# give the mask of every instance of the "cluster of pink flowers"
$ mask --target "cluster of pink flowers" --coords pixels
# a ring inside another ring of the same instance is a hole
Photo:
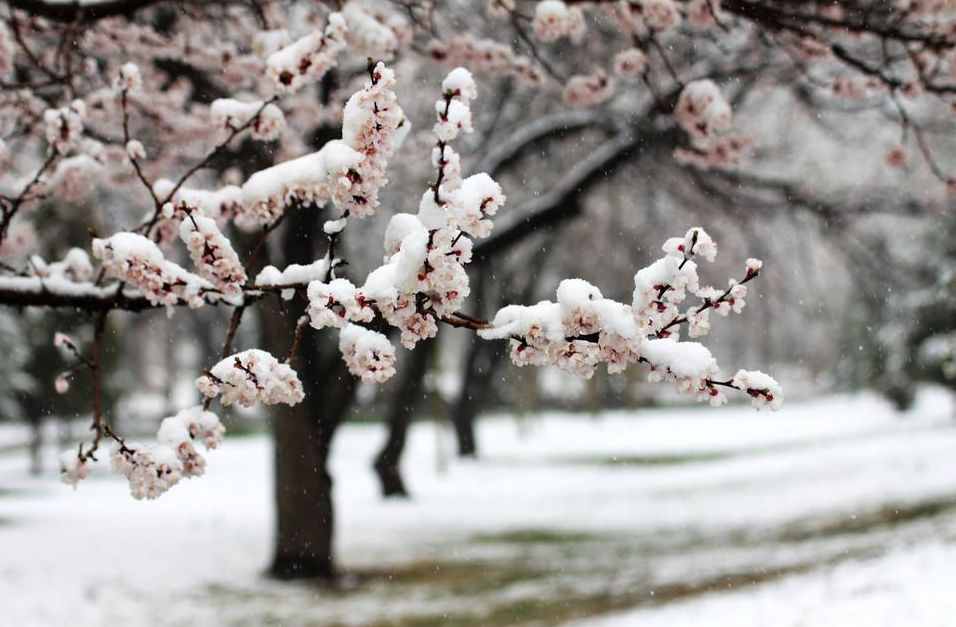
[[[682,16],[677,4],[672,0],[625,0],[609,6],[608,10],[615,19],[620,29],[626,33],[633,33],[648,29],[658,32],[667,32],[679,26],[682,21]]]
[[[678,122],[691,137],[696,142],[704,143],[710,140],[716,135],[730,129],[732,122],[732,112],[729,104],[724,98],[716,84],[712,80],[702,79],[690,83],[682,90],[674,113]]]
[[[595,106],[607,101],[614,93],[614,83],[603,70],[599,69],[588,75],[577,75],[570,77],[564,88],[563,95],[564,102],[570,106],[584,108]]]
[[[439,172],[437,183],[423,194],[417,215],[400,213],[392,216],[385,234],[385,264],[370,273],[360,288],[343,279],[311,281],[308,288],[310,324],[316,328],[332,327],[352,329],[341,345],[351,371],[367,381],[382,381],[393,373],[393,353],[374,335],[368,335],[356,324],[370,322],[377,312],[391,325],[401,330],[401,343],[411,350],[419,340],[435,336],[439,320],[456,312],[469,294],[468,276],[463,267],[471,260],[472,237],[486,237],[492,228],[490,219],[504,203],[505,198],[499,185],[486,174],[480,173],[461,180],[460,158],[448,144],[462,132],[470,131],[470,103],[478,94],[472,75],[464,68],[456,68],[442,82],[443,97],[436,102],[436,121],[434,129],[438,142],[432,160]],[[325,229],[334,238],[344,225],[342,220],[327,223]],[[370,352],[364,346],[379,347]]]
[[[286,126],[283,111],[273,103],[266,104],[261,101],[242,102],[232,98],[216,99],[210,106],[210,114],[214,125],[220,128],[228,130],[234,130],[250,124],[251,135],[255,139],[262,141],[272,141],[278,139]]]
[[[61,481],[75,489],[78,483],[89,476],[89,466],[86,460],[81,458],[77,452],[70,451],[66,451],[61,454],[59,459],[60,465],[60,475]]]
[[[155,445],[151,446],[135,445],[131,448],[118,444],[111,457],[113,471],[126,477],[128,481],[131,495],[137,500],[148,499],[156,499],[178,483],[183,476],[183,466],[175,450],[166,445]]]
[[[181,411],[163,420],[157,432],[157,443],[150,445],[117,443],[111,456],[112,471],[127,477],[131,494],[136,499],[156,499],[182,479],[201,476],[205,472],[206,460],[195,448],[194,441],[201,441],[208,451],[221,445],[226,429],[215,414],[196,406]],[[89,476],[89,455],[69,451],[62,454],[60,460],[61,481],[75,487],[78,482]]]
[[[382,3],[357,0],[351,0],[340,10],[347,26],[346,39],[350,50],[358,57],[369,57],[379,59],[392,58],[401,46],[409,44],[414,34],[405,18],[395,11],[386,11]]]
[[[749,136],[733,133],[716,137],[703,145],[696,145],[690,148],[679,148],[674,151],[675,158],[678,162],[692,165],[702,170],[715,169],[732,169],[739,165],[749,154],[754,141]]]
[[[429,52],[433,59],[448,65],[466,67],[475,72],[497,75],[510,75],[531,86],[538,86],[544,83],[544,75],[540,67],[529,57],[516,54],[511,47],[490,39],[479,39],[469,35],[458,35],[444,41],[434,40],[429,45]]]
[[[129,94],[138,92],[142,89],[143,81],[141,73],[138,66],[134,63],[129,62],[120,67],[118,75],[114,82],[114,90],[121,93],[125,92]]]
[[[647,66],[647,56],[640,48],[628,48],[616,54],[613,61],[613,71],[615,75],[624,78],[637,78],[643,74]]]
[[[225,428],[216,414],[203,410],[200,405],[180,411],[176,415],[163,419],[157,434],[159,443],[174,450],[181,464],[183,476],[188,477],[202,476],[206,467],[206,460],[195,448],[193,441],[201,441],[207,450],[215,449],[221,444],[225,433]]]
[[[45,132],[46,140],[57,154],[64,155],[77,146],[82,137],[84,126],[84,120],[86,116],[86,105],[82,100],[76,99],[68,106],[55,109],[48,109],[44,114]]]
[[[395,79],[394,72],[379,62],[371,71],[370,80],[363,89],[352,95],[346,104],[343,114],[343,141],[364,157],[347,174],[351,184],[346,193],[337,198],[337,204],[351,215],[362,217],[372,215],[379,206],[378,193],[387,183],[386,172],[388,161],[401,144],[410,129],[410,124],[406,118],[394,91]]]
[[[750,371],[741,369],[735,375],[732,382],[735,387],[746,392],[751,398],[753,406],[759,409],[765,407],[775,410],[781,408],[783,401],[783,396],[781,387],[771,376],[759,371]]]
[[[536,37],[542,41],[549,42],[557,40],[563,37],[567,37],[578,43],[582,39],[586,31],[586,25],[581,7],[568,7],[562,0],[541,0],[536,6],[532,25]]]
[[[247,278],[245,270],[229,239],[222,233],[214,220],[203,216],[190,213],[180,224],[180,237],[186,245],[192,260],[200,276],[204,277],[225,295],[236,295],[241,293],[242,287],[246,282]]]
[[[337,55],[346,45],[347,24],[340,13],[331,13],[324,31],[317,31],[305,36],[285,47],[272,53],[266,61],[267,73],[272,80],[278,93],[286,93],[298,91],[306,84],[317,81],[330,69],[335,65]]]
[[[344,328],[349,321],[360,322],[370,322],[374,317],[374,312],[369,303],[349,280],[338,278],[326,283],[320,280],[310,282],[307,289],[307,293],[309,301],[308,313],[311,326],[316,329],[328,327]]]
[[[689,83],[681,92],[674,114],[677,121],[692,139],[690,149],[678,148],[675,152],[675,157],[681,162],[691,164],[703,169],[716,168],[728,169],[738,165],[746,155],[752,144],[752,140],[746,136],[729,132],[733,123],[733,114],[730,106],[716,85],[710,80],[704,79]]]
[[[242,186],[242,201],[235,219],[237,226],[250,230],[272,224],[284,213],[288,205],[296,201],[322,204],[331,199],[345,203],[354,183],[348,176],[363,159],[363,155],[341,140],[335,140],[327,143],[317,152],[280,163],[255,173]]]
[[[302,385],[294,369],[285,363],[281,363],[268,352],[256,349],[251,349],[230,356],[220,361],[208,372],[197,379],[196,384],[199,391],[207,398],[219,397],[223,407],[236,403],[244,407],[253,407],[257,401],[269,405],[281,403],[295,406],[305,398]]]
[[[743,309],[747,286],[733,280],[724,292],[700,285],[693,256],[713,261],[717,252],[716,245],[703,229],[693,228],[684,237],[668,239],[663,248],[666,256],[636,273],[633,301],[631,305],[604,298],[598,288],[580,279],[566,279],[557,288],[557,302],[544,301],[532,306],[507,306],[498,311],[489,328],[478,331],[480,336],[490,340],[511,340],[511,359],[517,365],[551,365],[585,378],[591,377],[599,364],[606,363],[609,373],[622,372],[632,363],[644,362],[650,367],[650,381],[670,381],[681,391],[716,405],[727,402],[721,387],[736,387],[756,400],[768,400],[769,407],[777,408],[782,400],[779,386],[767,375],[753,376],[743,388],[740,381],[718,382],[719,369],[715,359],[702,344],[678,340],[680,324],[687,323],[691,337],[704,336],[709,329],[708,313],[712,309],[722,315]],[[678,308],[690,292],[703,300],[703,304],[682,314]],[[763,266],[759,260],[747,259],[745,281],[754,278]]]
[[[187,271],[165,258],[158,246],[148,239],[138,234],[121,232],[104,239],[94,239],[92,245],[93,255],[102,261],[102,266],[108,275],[138,288],[149,302],[155,305],[174,306],[183,302],[194,308],[205,304],[204,296],[214,289],[212,284],[200,277]]]
[[[395,373],[395,367],[396,356],[394,347],[384,334],[350,323],[341,330],[339,341],[339,349],[350,372],[367,383],[383,383],[392,377]]]

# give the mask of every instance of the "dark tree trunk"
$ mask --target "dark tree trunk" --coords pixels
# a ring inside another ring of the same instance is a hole
[[[334,516],[332,494],[333,481],[328,469],[328,461],[334,434],[353,400],[355,383],[338,354],[334,334],[313,332],[306,328],[298,350],[291,362],[304,386],[305,400],[294,408],[279,404],[273,412],[276,524],[275,550],[269,573],[279,579],[318,578],[334,579],[336,573],[334,554]],[[319,207],[289,207],[281,242],[281,258],[272,261],[279,266],[311,263],[325,252],[324,238],[319,235],[321,222],[327,217]],[[263,344],[280,360],[287,355],[293,340],[296,322],[305,312],[306,304],[301,296],[289,301],[271,300],[259,310]],[[337,136],[337,129],[322,129],[316,134],[315,144],[320,145]]]
[[[332,479],[327,466],[334,434],[352,400],[355,386],[328,334],[319,334],[307,329],[292,363],[304,385],[305,401],[293,407],[277,406],[273,413],[275,459],[276,545],[270,572],[275,577],[285,579],[335,576],[334,545],[334,517],[332,497]],[[285,256],[283,264],[311,262],[319,256],[316,235],[322,212],[315,207],[291,208],[282,245]],[[297,298],[291,301],[272,301],[261,309],[263,341],[280,360],[286,355],[292,343],[296,321],[305,312],[305,301]]]
[[[430,358],[437,343],[436,338],[419,343],[415,350],[409,353],[406,363],[401,364],[400,380],[388,411],[388,434],[383,447],[374,459],[373,467],[380,481],[383,497],[407,498],[409,495],[401,474],[400,462],[406,444],[407,434],[415,409],[424,396],[424,381]]]

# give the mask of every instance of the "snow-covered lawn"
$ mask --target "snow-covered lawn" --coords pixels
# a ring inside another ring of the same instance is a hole
[[[487,418],[480,426],[481,462],[451,462],[440,472],[451,446],[448,434],[425,422],[413,428],[404,471],[415,498],[408,502],[384,502],[368,465],[384,433],[379,425],[349,425],[338,434],[334,455],[340,563],[357,576],[341,590],[322,589],[310,584],[280,584],[261,578],[271,543],[271,444],[265,436],[227,438],[224,448],[210,454],[207,477],[181,483],[155,503],[133,502],[120,480],[100,472],[73,492],[52,478],[29,479],[22,450],[0,455],[0,596],[4,601],[3,621],[13,625],[99,625],[258,624],[491,625],[531,624],[620,625],[797,626],[952,625],[956,601],[956,428],[946,396],[928,392],[915,411],[901,417],[875,396],[844,396],[791,405],[775,415],[743,407],[666,409],[589,416],[538,415],[519,426],[512,417]]]

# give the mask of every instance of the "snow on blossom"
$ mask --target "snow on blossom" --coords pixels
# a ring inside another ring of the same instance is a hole
[[[136,93],[142,89],[143,83],[141,73],[138,66],[134,63],[129,62],[121,66],[117,77],[114,82],[114,88],[117,92]]]
[[[644,52],[638,48],[629,48],[616,54],[613,61],[613,71],[615,75],[624,78],[637,78],[643,74],[647,66],[647,58]]]
[[[89,472],[89,468],[85,460],[80,458],[78,452],[74,451],[66,451],[61,454],[59,459],[60,465],[60,477],[62,482],[75,488],[80,481],[88,477]]]
[[[284,115],[281,109],[273,103],[267,104],[261,101],[254,101],[244,102],[230,98],[216,99],[210,106],[210,113],[213,124],[221,129],[234,130],[251,123],[251,133],[253,138],[262,141],[272,141],[278,139],[286,125]]]
[[[705,142],[730,129],[732,122],[732,112],[729,104],[724,98],[716,84],[712,80],[702,79],[688,83],[681,92],[674,114],[678,122],[696,143]]]
[[[94,239],[92,245],[93,255],[102,261],[103,268],[109,276],[126,282],[138,288],[151,304],[173,306],[182,301],[194,308],[205,304],[204,291],[213,289],[213,285],[204,279],[185,270],[173,262],[166,260],[158,246],[147,238],[133,233],[121,232],[104,239]]]
[[[434,133],[442,142],[450,142],[457,138],[460,132],[469,133],[473,132],[471,110],[465,102],[457,99],[450,98],[446,100],[439,100],[434,103],[438,120],[434,127]]]
[[[477,87],[473,77],[470,71],[463,67],[457,67],[448,73],[442,82],[441,88],[443,94],[449,95],[460,98],[466,102],[469,102],[477,97]]]
[[[709,262],[714,262],[717,254],[717,245],[708,233],[702,227],[693,227],[687,231],[683,238],[669,238],[661,249],[669,255],[688,258],[696,256],[701,256]]]
[[[374,312],[353,284],[345,279],[335,279],[327,283],[320,281],[313,281],[309,284],[307,292],[309,301],[308,313],[312,327],[318,329],[330,326],[342,328],[349,322],[370,322],[374,317]]]
[[[242,201],[242,190],[238,186],[228,185],[214,191],[191,188],[180,186],[176,189],[176,184],[168,179],[158,179],[153,185],[153,191],[160,200],[166,201],[163,218],[173,221],[178,235],[178,224],[188,213],[199,214],[213,219],[221,223],[235,216],[239,213]]]
[[[127,155],[131,161],[141,160],[146,158],[146,151],[144,146],[139,140],[130,140],[125,146]]]
[[[294,201],[323,204],[334,197],[342,198],[350,192],[353,184],[349,177],[349,171],[355,168],[363,159],[363,155],[341,140],[334,140],[325,144],[319,151],[281,163],[255,173],[242,185],[242,198],[241,209],[234,219],[239,227],[249,229],[270,225],[284,213],[287,204]]]
[[[266,60],[267,73],[272,80],[279,93],[288,93],[298,91],[306,84],[317,81],[330,69],[335,65],[337,55],[346,45],[347,24],[341,13],[332,13],[324,30],[311,33],[272,53]]]
[[[199,441],[209,450],[217,448],[221,443],[226,430],[217,415],[197,405],[183,410],[163,420],[157,432],[157,439],[159,443],[174,450],[182,466],[182,474],[186,477],[201,476],[205,472],[206,460],[195,448],[194,442]]]
[[[394,30],[382,21],[385,16],[376,16],[369,10],[371,6],[357,0],[351,0],[340,10],[347,29],[346,38],[351,53],[360,58],[369,57],[377,59],[389,59],[393,57],[399,46],[399,42]]]
[[[183,466],[175,450],[168,446],[160,444],[147,447],[138,445],[124,446],[117,445],[111,457],[113,471],[126,477],[128,481],[131,495],[137,500],[157,498],[179,482],[183,475]]]
[[[251,407],[258,401],[268,405],[281,403],[295,406],[305,398],[302,385],[295,371],[287,364],[281,363],[268,352],[256,349],[251,349],[226,357],[211,368],[209,372],[199,377],[196,382],[198,390],[205,396],[209,398],[219,397],[223,407],[237,403],[244,407]]]
[[[608,100],[614,94],[614,83],[603,70],[597,70],[590,75],[575,75],[570,78],[565,86],[563,93],[563,99],[566,104],[573,107],[585,108],[599,105]]]
[[[236,295],[241,293],[241,289],[247,279],[245,270],[231,243],[220,230],[215,221],[202,215],[189,214],[180,224],[180,237],[186,245],[192,260],[200,276],[208,280],[225,295]]]
[[[486,173],[478,173],[463,180],[458,188],[450,196],[448,209],[451,224],[471,236],[478,238],[488,237],[494,225],[488,218],[495,215],[497,211],[504,203],[506,199],[499,184]]]
[[[773,410],[777,410],[782,406],[783,400],[782,388],[776,380],[761,371],[751,371],[740,369],[732,379],[733,386],[747,393],[751,398],[753,407],[759,408],[768,407]]]
[[[350,185],[347,191],[334,199],[337,205],[352,215],[363,217],[372,215],[379,206],[378,191],[387,184],[386,171],[389,160],[402,143],[412,125],[406,118],[394,91],[395,81],[394,71],[379,62],[372,68],[370,79],[364,88],[351,96],[344,107],[342,129],[344,142],[364,158],[352,166],[347,175]]]
[[[46,140],[57,154],[65,155],[73,148],[77,146],[83,133],[86,114],[86,106],[82,100],[74,100],[70,105],[56,109],[48,109],[44,112],[45,134]]]
[[[576,42],[580,41],[585,33],[586,27],[582,10],[578,7],[569,7],[562,0],[541,0],[536,5],[532,26],[535,36],[542,41],[549,42],[565,37],[569,37]]]
[[[394,347],[385,335],[354,324],[348,324],[340,331],[339,349],[350,372],[367,383],[383,383],[395,374],[394,366],[396,359]]]

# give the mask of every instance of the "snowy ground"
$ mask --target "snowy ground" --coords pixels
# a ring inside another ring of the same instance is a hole
[[[708,626],[744,627],[953,625],[956,606],[956,423],[945,395],[924,394],[917,410],[901,418],[873,396],[839,397],[793,405],[774,415],[742,407],[659,410],[591,417],[539,416],[520,427],[510,417],[483,421],[479,439],[487,455],[481,462],[453,462],[440,473],[450,442],[440,440],[432,423],[414,427],[405,469],[415,499],[405,503],[382,502],[368,464],[383,435],[379,425],[349,425],[338,436],[333,461],[338,509],[340,560],[356,576],[339,591],[308,584],[279,584],[261,578],[271,544],[270,443],[266,437],[228,438],[224,448],[211,454],[206,478],[181,483],[156,503],[132,502],[121,482],[103,472],[73,492],[52,478],[28,479],[24,451],[0,453],[0,590],[4,620],[13,625],[171,625],[204,624],[364,625],[414,627],[445,625]]]

